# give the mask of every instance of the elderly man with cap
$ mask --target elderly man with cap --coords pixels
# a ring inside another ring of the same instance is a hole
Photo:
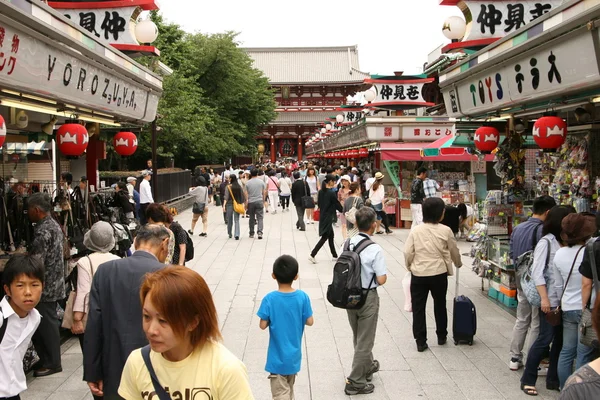
[[[152,177],[150,171],[144,170],[141,174],[143,179],[140,185],[140,222],[143,226],[147,223],[147,219],[145,215],[145,211],[150,204],[154,202],[150,185],[150,181]]]
[[[140,202],[140,196],[139,192],[135,189],[135,187],[137,183],[137,179],[134,177],[128,177],[127,180],[127,187],[129,194],[129,201],[133,204],[134,204],[136,218],[139,218]]]
[[[120,258],[110,252],[115,246],[114,230],[108,222],[100,221],[95,223],[89,231],[84,236],[83,244],[92,253],[85,257],[82,257],[77,263],[77,282],[76,295],[73,307],[73,323],[71,329],[72,333],[79,336],[80,345],[83,351],[83,335],[87,321],[87,315],[89,311],[89,304],[88,300],[93,277],[100,265],[106,262],[118,259]]]
[[[89,299],[89,309],[88,320],[85,332],[83,356],[84,364],[84,378],[94,396],[102,396],[105,400],[120,399],[118,388],[125,363],[130,353],[134,350],[145,346],[148,342],[142,327],[142,307],[139,300],[140,287],[145,275],[156,271],[165,267],[164,262],[168,254],[169,239],[170,235],[168,229],[162,225],[148,224],[141,227],[135,239],[135,251],[131,257],[106,262],[98,268],[92,281]]]

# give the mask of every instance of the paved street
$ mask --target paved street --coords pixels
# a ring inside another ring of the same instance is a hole
[[[240,241],[228,239],[220,208],[210,206],[208,238],[194,237],[196,259],[189,265],[203,275],[213,291],[226,346],[245,362],[255,397],[260,400],[270,399],[270,387],[264,367],[269,336],[268,332],[260,330],[256,312],[264,295],[278,287],[271,277],[272,262],[282,253],[296,256],[300,263],[300,279],[294,286],[307,292],[311,299],[315,321],[314,327],[306,327],[302,369],[296,382],[296,399],[326,400],[349,399],[343,392],[345,375],[350,371],[352,356],[352,338],[345,311],[331,307],[324,296],[330,280],[333,263],[326,245],[317,257],[318,264],[314,265],[308,261],[309,252],[318,240],[318,225],[308,225],[306,233],[294,230],[296,212],[266,214],[264,240],[249,239],[247,231],[248,219],[241,219],[242,236]],[[480,290],[481,282],[470,269],[470,260],[466,258],[461,277],[461,292],[469,296],[477,305],[478,321],[477,337],[472,347],[466,345],[454,346],[452,339],[444,346],[438,346],[436,340],[431,297],[428,304],[428,331],[430,350],[419,354],[411,334],[411,314],[403,311],[404,297],[401,281],[405,273],[403,249],[408,230],[395,230],[393,235],[376,235],[375,240],[384,247],[388,270],[388,283],[379,290],[381,309],[374,354],[381,364],[381,371],[374,376],[375,394],[355,397],[369,399],[429,399],[434,400],[475,399],[479,400],[529,398],[519,390],[519,374],[508,370],[508,351],[514,318],[484,296]],[[71,340],[63,346],[63,372],[47,378],[30,379],[28,391],[22,395],[22,399],[91,399],[86,384],[82,380],[82,357],[77,340]],[[542,377],[538,382],[539,399],[557,399],[557,392],[548,392]],[[176,218],[187,230],[191,219],[191,211],[186,211]],[[451,314],[454,283],[453,277],[449,282],[448,309]],[[470,250],[470,243],[460,242],[462,253]],[[341,232],[336,229],[336,242],[341,245]]]

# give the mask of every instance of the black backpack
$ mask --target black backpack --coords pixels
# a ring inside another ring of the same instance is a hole
[[[7,329],[8,317],[4,317],[6,318],[2,318],[3,322],[1,327],[0,328],[0,344],[1,344],[4,337]],[[0,316],[2,316],[2,314],[0,311]],[[1,312],[1,308],[0,310]]]
[[[337,259],[333,272],[333,282],[328,286],[327,293],[327,299],[334,307],[346,309],[360,309],[365,303],[368,292],[363,289],[361,278],[361,266],[360,253],[367,247],[375,243],[371,239],[365,238],[354,246],[353,250],[350,249],[350,239],[345,242],[342,254]],[[373,279],[369,285],[369,290],[375,278],[375,273]]]
[[[185,262],[191,261],[194,257],[194,244],[191,236],[188,233],[188,238],[187,240],[186,247]]]

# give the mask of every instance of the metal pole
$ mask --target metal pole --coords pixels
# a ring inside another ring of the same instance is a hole
[[[152,132],[151,142],[152,150],[152,165],[153,171],[151,180],[153,181],[151,186],[153,199],[156,203],[157,197],[157,183],[158,179],[157,178],[158,169],[157,160],[157,120],[156,117],[151,126]]]

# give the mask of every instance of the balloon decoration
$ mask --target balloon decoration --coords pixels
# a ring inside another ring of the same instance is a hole
[[[490,153],[498,147],[500,135],[499,131],[495,128],[490,126],[482,126],[476,130],[474,140],[477,149],[484,153]]]
[[[56,138],[59,149],[64,156],[79,157],[84,153],[88,145],[89,139],[88,133],[85,127],[76,121],[71,120],[67,120],[66,123],[59,128],[56,134]]]
[[[0,147],[2,147],[6,139],[6,132],[7,134],[6,124],[4,119],[0,114]]]
[[[113,141],[113,145],[115,150],[119,155],[124,156],[130,156],[134,154],[137,148],[138,144],[138,140],[136,136],[133,132],[119,132],[114,136]]]
[[[533,137],[535,141],[541,149],[558,149],[565,142],[567,134],[567,124],[562,118],[555,116],[545,116],[538,119],[535,123],[533,129]]]

